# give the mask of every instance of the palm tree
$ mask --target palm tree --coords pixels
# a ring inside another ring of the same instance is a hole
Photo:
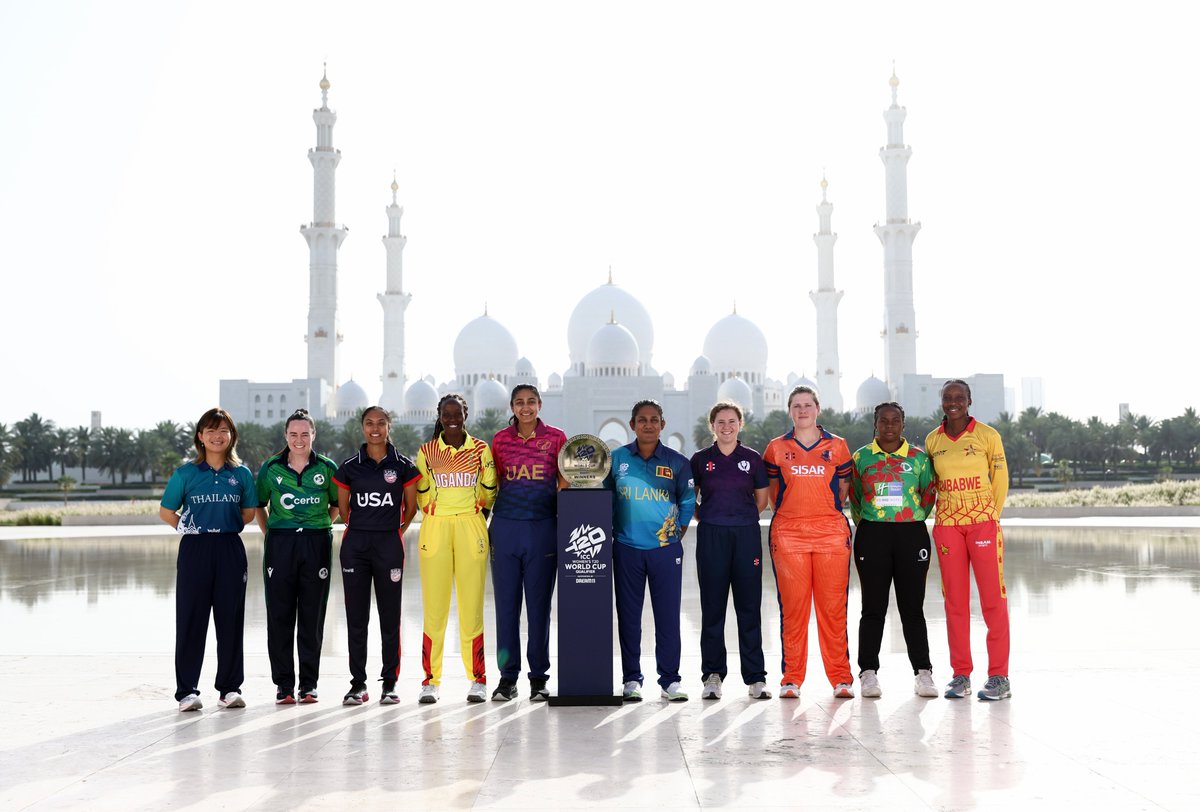
[[[74,466],[77,462],[73,433],[71,429],[61,428],[55,431],[53,437],[54,444],[53,449],[53,458],[60,466],[59,480],[66,478],[65,467],[69,465]]]
[[[415,427],[407,424],[394,424],[390,434],[391,440],[397,451],[411,459],[415,459],[418,450],[424,439]]]
[[[78,426],[72,432],[72,437],[74,445],[74,452],[76,457],[79,461],[81,468],[81,483],[86,482],[86,470],[88,466],[92,438],[90,429],[84,426]]]
[[[484,409],[467,428],[471,435],[490,443],[496,432],[505,427],[508,423],[505,415],[500,409]]]
[[[22,457],[22,480],[29,481],[31,473],[35,482],[39,471],[46,469],[53,477],[53,433],[55,426],[53,421],[45,420],[35,412],[25,419],[17,422],[14,427],[21,447]]]
[[[7,484],[13,470],[20,462],[20,450],[16,436],[5,424],[0,423],[0,486]]]

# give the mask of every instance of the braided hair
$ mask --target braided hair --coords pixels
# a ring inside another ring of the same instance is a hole
[[[905,413],[903,408],[899,403],[892,401],[878,404],[874,409],[874,413],[873,422],[877,422],[879,418],[879,414],[882,409],[889,408],[895,408],[899,413],[903,424],[905,417]]]
[[[435,441],[444,430],[440,420],[440,413],[444,404],[449,401],[457,401],[461,407],[463,412],[464,428],[468,415],[468,407],[466,399],[460,394],[456,393],[449,393],[444,396],[438,401],[437,408],[437,417],[433,426],[432,435],[431,439]]]
[[[965,388],[968,400],[971,400],[971,392],[969,384],[965,381],[961,379],[951,379],[944,382],[941,388],[942,393],[948,385],[960,385]]]

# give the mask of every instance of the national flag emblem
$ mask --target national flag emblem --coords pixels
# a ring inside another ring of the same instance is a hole
[[[665,466],[661,465],[656,467],[656,475],[661,478],[673,479],[673,472],[670,466]]]
[[[397,481],[398,477],[397,472],[390,469],[384,470],[383,477],[387,484],[393,484]]]

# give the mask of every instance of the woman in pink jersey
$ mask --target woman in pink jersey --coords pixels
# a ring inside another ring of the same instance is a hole
[[[940,426],[927,436],[926,448],[935,468],[937,495],[936,515],[933,539],[941,572],[952,670],[954,675],[945,692],[945,698],[961,698],[970,694],[970,675],[973,667],[970,643],[970,569],[974,570],[982,613],[987,627],[988,679],[978,696],[982,700],[1002,700],[1012,696],[1008,677],[1009,625],[1006,589],[1003,574],[1003,538],[999,522],[1008,488],[1007,468],[1000,433],[970,416],[971,394],[967,382],[955,378],[942,386],[942,407],[945,416]]]
[[[826,673],[837,698],[853,698],[853,678],[848,655],[847,608],[851,532],[842,508],[847,504],[852,462],[845,440],[824,430],[816,421],[820,411],[817,393],[808,386],[798,386],[789,393],[788,408],[794,429],[770,442],[763,457],[767,467],[770,497],[774,510],[770,533],[770,545],[781,613],[782,663],[781,698],[797,698],[806,673],[809,617],[815,600],[820,647]]]

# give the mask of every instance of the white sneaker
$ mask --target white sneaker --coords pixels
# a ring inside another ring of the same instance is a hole
[[[439,698],[439,689],[437,685],[431,683],[422,685],[419,695],[418,702],[421,704],[432,704],[437,702]]]
[[[702,692],[702,699],[713,700],[719,700],[722,695],[722,682],[719,674],[714,673],[710,673],[704,681]]]
[[[178,702],[179,712],[186,712],[199,711],[203,706],[200,696],[193,693]]]
[[[861,696],[865,698],[868,697],[881,697],[881,688],[877,678],[877,672],[874,670],[865,670],[859,675],[861,690]]]
[[[849,683],[838,683],[834,689],[834,694],[835,698],[854,698],[855,694],[852,685]]]
[[[794,683],[786,683],[781,686],[780,695],[781,698],[796,699],[800,698],[800,686]]]
[[[679,702],[688,700],[688,694],[682,690],[682,686],[680,682],[673,682],[666,688],[661,690],[661,696],[671,702]]]
[[[218,700],[218,705],[223,709],[237,709],[246,707],[243,697],[240,693],[231,691],[227,693]]]
[[[623,684],[622,699],[626,702],[638,702],[642,701],[641,688],[641,683],[634,681],[629,681]]]
[[[754,699],[770,699],[772,695],[769,691],[766,690],[766,686],[764,682],[756,682],[749,686],[749,696]]]
[[[923,697],[937,697],[940,693],[933,680],[931,670],[927,669],[920,669],[915,677],[914,686],[914,690],[917,695]]]
[[[472,683],[467,695],[467,701],[473,703],[484,702],[487,698],[487,687],[485,682],[476,681]]]

